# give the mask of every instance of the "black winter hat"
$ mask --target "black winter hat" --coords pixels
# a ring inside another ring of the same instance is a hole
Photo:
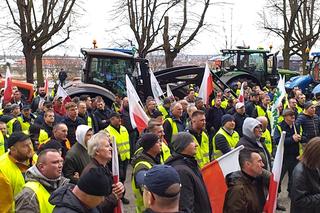
[[[30,136],[20,131],[16,132],[13,132],[9,138],[8,139],[8,148],[9,148],[15,144],[15,143],[25,141],[25,140],[30,138]]]
[[[148,151],[150,149],[156,144],[159,139],[159,138],[156,134],[152,133],[147,133],[143,135],[142,136],[140,140],[140,144],[144,151]]]
[[[184,150],[188,145],[194,141],[194,139],[192,135],[188,132],[180,132],[177,134],[173,135],[172,145],[173,149],[176,153],[180,153],[184,151]]]
[[[106,196],[110,194],[111,194],[112,188],[112,182],[110,178],[108,178],[105,169],[103,168],[97,167],[99,168],[92,168],[86,173],[82,176],[80,178],[77,184],[77,185],[81,191],[85,192],[87,194],[97,196]]]
[[[235,121],[235,120],[234,116],[229,114],[226,114],[222,116],[221,121],[222,126],[224,126],[224,124],[230,121]]]
[[[307,109],[313,105],[314,105],[312,101],[307,101],[304,105],[304,109]]]

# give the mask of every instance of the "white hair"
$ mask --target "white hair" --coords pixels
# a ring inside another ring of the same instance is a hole
[[[103,130],[102,130],[92,136],[88,142],[87,148],[88,154],[90,157],[94,158],[96,154],[96,152],[101,146],[102,140],[103,142],[106,138],[109,142],[110,140],[109,133]]]

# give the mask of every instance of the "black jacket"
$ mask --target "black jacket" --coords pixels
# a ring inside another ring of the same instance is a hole
[[[208,133],[213,132],[217,132],[222,125],[221,122],[221,118],[225,113],[225,111],[221,108],[222,107],[218,108],[214,106],[210,108],[209,108],[206,114],[206,128]]]
[[[234,129],[237,133],[238,131],[239,136],[242,137],[243,135],[242,128],[244,120],[249,116],[246,114],[244,114],[242,115],[236,112],[236,113],[233,114],[233,115],[235,119],[235,129]]]
[[[68,117],[66,117],[66,118],[62,120],[62,123],[66,124],[68,128],[68,133],[67,137],[70,142],[72,145],[76,143],[76,137],[75,133],[78,126],[82,124],[86,124],[85,123],[80,117],[77,117],[75,121],[72,120]]]
[[[184,212],[191,213],[210,213],[212,212],[210,203],[207,191],[200,171],[197,162],[194,158],[174,153],[167,161],[166,164],[170,165],[176,169],[180,177],[182,187],[181,188],[180,197],[179,210]]]
[[[291,196],[291,213],[318,213],[320,209],[320,173],[319,169],[315,170],[309,169],[300,162],[295,168],[293,172],[292,178],[293,182],[292,181]]]
[[[110,119],[109,117],[112,112],[109,108],[106,108],[103,110],[96,109],[94,113],[95,118],[97,122],[98,128],[98,130],[102,130],[106,128],[110,123]]]
[[[306,139],[304,140],[307,142],[312,138],[318,136],[320,136],[320,123],[319,118],[316,114],[312,117],[307,115],[303,113],[301,113],[296,120],[296,124],[298,128],[302,127],[302,137]]]
[[[53,192],[50,197],[49,200],[50,203],[55,206],[53,213],[97,213],[102,212],[97,208],[89,209],[82,205],[82,204],[78,198],[72,193],[72,189],[74,188],[74,184],[69,184],[67,185],[62,187]]]
[[[76,171],[77,172],[78,172],[80,176],[82,172],[85,167],[89,164],[91,160],[89,155],[88,155],[87,151],[81,144],[77,143],[75,143],[67,153],[64,163],[63,168],[63,173],[65,177],[69,178],[71,183],[76,184],[78,180],[73,177]]]

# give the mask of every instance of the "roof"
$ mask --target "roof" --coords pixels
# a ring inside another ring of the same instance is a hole
[[[105,56],[115,57],[124,58],[129,58],[133,59],[134,58],[132,54],[128,54],[121,51],[108,49],[100,48],[92,49],[94,48],[81,48],[81,51],[83,55],[88,55]]]
[[[236,52],[245,53],[269,53],[270,51],[262,49],[222,49],[221,52],[224,53],[238,53]]]

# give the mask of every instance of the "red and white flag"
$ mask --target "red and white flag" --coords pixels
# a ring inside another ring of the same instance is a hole
[[[170,88],[169,84],[167,84],[167,97],[173,99],[174,99],[174,96]]]
[[[212,212],[217,213],[223,213],[223,207],[224,203],[225,195],[228,189],[225,180],[225,176],[232,172],[239,171],[240,169],[238,158],[240,150],[245,146],[241,145],[210,163],[203,168],[202,169],[202,173],[209,197],[212,210]]]
[[[205,104],[210,104],[209,101],[209,97],[213,90],[214,89],[213,84],[213,79],[207,62],[206,65],[205,70],[203,78],[199,91],[199,96],[197,97],[201,97],[203,100]]]
[[[12,81],[12,77],[9,66],[7,66],[5,80],[4,94],[4,98],[3,100],[5,104],[11,101],[12,95],[12,86],[13,88]]]
[[[57,91],[56,96],[57,98],[62,97],[64,105],[65,104],[69,102],[71,102],[71,98],[70,97],[67,93],[63,88],[61,85],[59,85]]]
[[[274,213],[276,209],[277,203],[278,187],[280,182],[280,178],[282,169],[283,158],[284,148],[284,143],[286,132],[282,131],[280,140],[277,149],[273,166],[272,171],[272,175],[270,176],[269,189],[269,193],[264,208],[264,212],[269,213]]]
[[[117,146],[116,142],[115,137],[112,136],[111,138],[112,146],[112,167],[113,183],[116,184],[119,182],[119,166],[118,153]],[[116,213],[121,213],[123,212],[123,208],[121,200],[119,199],[117,202],[117,206],[115,207],[113,212]]]
[[[48,91],[49,93],[48,79],[48,71],[47,69],[46,74],[44,85],[45,91],[47,96],[49,96]]]
[[[153,71],[150,70],[149,75],[150,73],[150,80],[152,92],[155,100],[157,104],[158,105],[162,104],[162,102],[160,98],[163,96],[164,96],[164,94],[159,84],[159,83],[156,78]]]
[[[140,134],[146,127],[147,129],[149,118],[143,109],[143,107],[139,104],[141,103],[140,99],[137,93],[128,76],[126,74],[126,80],[127,94],[129,105],[129,112],[131,123],[133,128],[137,128]]]
[[[238,100],[240,103],[244,103],[244,81],[241,85],[240,93],[238,99]]]

